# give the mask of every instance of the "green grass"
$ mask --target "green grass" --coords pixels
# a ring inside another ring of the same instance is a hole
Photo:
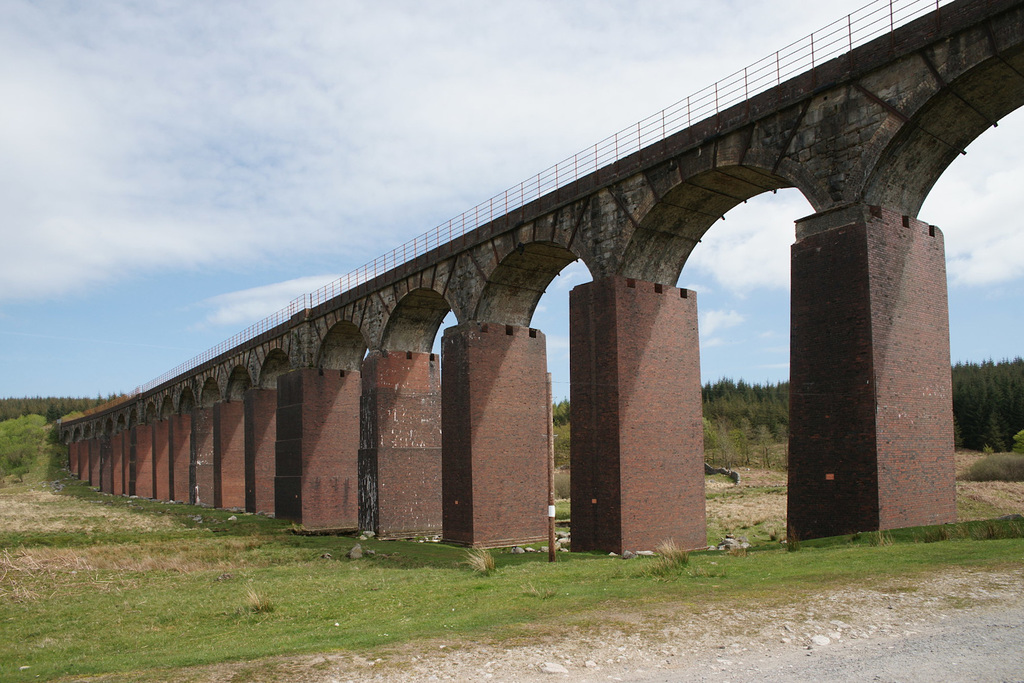
[[[107,505],[141,517],[171,516],[171,528],[141,533],[112,528],[94,534],[0,534],[6,565],[0,567],[0,680],[23,680],[18,667],[29,666],[33,681],[121,672],[124,680],[167,677],[181,667],[290,654],[338,651],[369,652],[429,638],[522,639],[544,624],[591,623],[606,611],[638,611],[665,603],[699,604],[715,601],[780,605],[805,593],[855,582],[879,581],[957,566],[994,566],[1020,562],[1024,524],[1008,522],[985,522],[945,527],[946,539],[933,528],[887,531],[883,545],[873,533],[802,542],[801,553],[787,553],[775,544],[760,545],[744,556],[696,552],[662,569],[657,558],[624,561],[599,554],[560,554],[556,563],[548,564],[546,555],[493,552],[494,570],[477,572],[468,565],[465,549],[434,543],[360,541],[377,555],[353,561],[343,557],[356,538],[294,535],[286,523],[249,514],[229,523],[229,512],[105,496],[77,483],[63,493],[83,507]]]
[[[915,575],[958,567],[1021,566],[1024,523],[985,521],[802,541],[799,553],[789,553],[770,537],[772,521],[753,521],[732,531],[746,535],[756,546],[744,554],[701,552],[626,561],[599,553],[564,553],[548,564],[546,554],[477,553],[481,563],[474,568],[465,549],[442,544],[296,535],[288,522],[231,512],[108,495],[69,479],[58,496],[45,493],[43,483],[57,479],[54,450],[40,442],[36,465],[23,478],[0,489],[0,681],[77,679],[94,676],[116,681],[184,680],[182,668],[287,655],[340,652],[380,656],[390,649],[438,638],[457,642],[519,642],[571,628],[599,626],[608,615],[658,613],[665,605],[771,607],[795,602],[808,593],[845,586],[912,580]],[[732,487],[709,493],[709,499],[740,503],[781,492],[779,487]],[[27,524],[15,525],[10,511],[22,499],[33,502]],[[344,556],[357,542],[376,554],[350,561]],[[556,504],[557,519],[569,519],[569,502]],[[233,680],[246,680],[243,668]]]

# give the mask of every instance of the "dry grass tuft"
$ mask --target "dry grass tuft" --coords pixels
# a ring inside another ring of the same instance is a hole
[[[644,567],[644,574],[654,577],[664,577],[668,575],[681,573],[689,563],[689,553],[677,545],[674,540],[669,539],[659,544],[655,550],[659,556]]]
[[[249,585],[246,590],[245,601],[245,607],[243,611],[258,614],[265,614],[272,613],[275,608],[274,604],[267,594]]]
[[[495,561],[493,556],[487,549],[472,549],[467,552],[467,558],[465,563],[474,571],[485,575],[489,575],[495,571]]]
[[[524,595],[541,599],[548,599],[552,597],[556,594],[555,590],[549,588],[541,590],[536,588],[531,582],[523,586],[523,591]]]

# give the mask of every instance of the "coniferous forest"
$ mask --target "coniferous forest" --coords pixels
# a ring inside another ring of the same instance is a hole
[[[953,407],[955,423],[955,436],[957,446],[973,450],[1009,451],[1014,446],[1014,436],[1024,429],[1024,359],[1018,357],[1011,361],[972,363],[957,363],[952,370]]]

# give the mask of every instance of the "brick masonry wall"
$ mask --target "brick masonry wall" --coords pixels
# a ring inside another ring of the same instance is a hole
[[[389,538],[436,534],[441,533],[441,402],[439,361],[433,353],[373,351],[364,360],[361,373],[362,381],[359,464],[360,528],[374,531],[378,537]]]
[[[214,452],[214,506],[218,508],[233,508],[244,509],[246,484],[245,473],[245,449],[244,404],[240,401],[219,402],[213,406]]]
[[[98,480],[100,490],[107,493],[111,493],[113,489],[113,453],[111,437],[107,436],[101,436],[99,440],[99,465]]]
[[[153,463],[153,430],[151,425],[139,425],[131,429],[135,453],[134,461],[135,467],[135,486],[134,495],[147,498],[155,498],[155,475]]]
[[[213,414],[212,408],[194,408],[192,412],[191,429],[191,445],[188,494],[190,503],[198,505],[212,506],[214,502],[213,460],[214,456]]]
[[[788,515],[790,530],[802,539],[939,521],[951,521],[955,518],[948,330],[942,234],[926,225],[874,207],[855,207],[802,221],[792,252],[790,457]]]
[[[302,369],[290,372],[278,379],[278,395],[275,494],[276,516],[296,521],[311,529],[353,530],[358,528],[358,467],[360,374],[336,370]]]
[[[249,512],[274,513],[275,442],[276,438],[277,391],[273,389],[250,389],[244,395],[245,419],[245,509]]]
[[[112,479],[112,485],[111,492],[115,495],[127,494],[127,488],[125,484],[125,464],[127,460],[125,456],[125,443],[127,434],[123,432],[119,432],[111,437]]]
[[[171,461],[169,465],[169,488],[171,499],[177,501],[186,502],[190,500],[191,424],[191,413],[179,415],[172,415],[169,421],[169,437]]]
[[[869,241],[869,257],[872,263],[872,310],[874,337],[879,493],[879,524],[882,529],[951,522],[956,520],[953,427],[947,293],[943,236],[936,227],[883,210],[881,215],[869,225],[875,237]]]
[[[169,427],[169,420],[155,420],[152,426],[152,443],[154,478],[154,493],[153,497],[159,500],[167,500],[171,499],[169,484],[170,450]]]
[[[672,540],[686,549],[706,546],[703,456],[703,438],[696,295],[690,291],[612,276],[574,288],[570,294],[571,400],[573,433],[571,454],[572,536],[574,550],[653,550],[661,541]]]
[[[68,468],[70,473],[80,478],[80,465],[81,461],[80,456],[81,446],[81,442],[72,441],[68,443]]]
[[[89,466],[88,479],[92,487],[100,487],[100,464],[101,442],[102,437],[97,436],[89,440]]]
[[[446,541],[477,547],[493,547],[536,542],[547,537],[548,444],[547,437],[549,417],[545,336],[535,329],[491,323],[467,323],[445,330],[442,343],[442,486],[443,536]]]

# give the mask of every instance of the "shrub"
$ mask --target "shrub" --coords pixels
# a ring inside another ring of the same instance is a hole
[[[563,500],[570,498],[570,474],[569,470],[557,470],[554,474],[554,491],[556,499]]]
[[[1014,444],[1013,447],[1013,452],[1024,454],[1024,430],[1022,430],[1013,437]]]
[[[1008,453],[998,453],[989,455],[977,461],[972,465],[964,476],[965,479],[972,481],[1024,481],[1024,454]]]

